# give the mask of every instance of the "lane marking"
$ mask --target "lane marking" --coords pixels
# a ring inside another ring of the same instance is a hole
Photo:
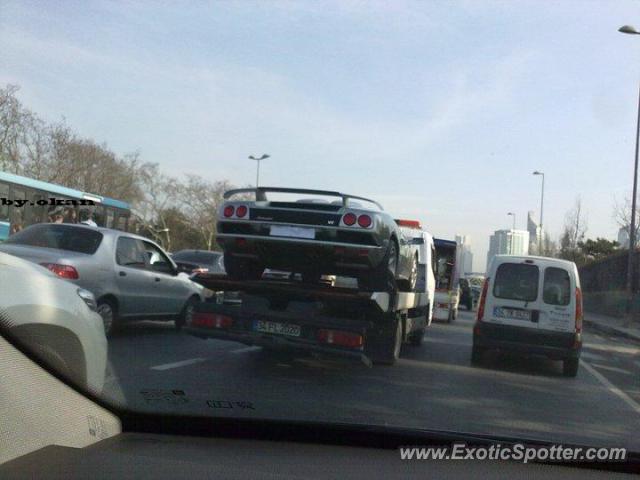
[[[237,354],[253,351],[259,350],[263,347],[257,346],[249,346],[241,348],[235,350],[231,350],[230,353]]]
[[[595,363],[591,363],[593,367],[603,370],[602,369],[611,371],[628,375],[632,375],[632,373],[627,370],[625,370],[621,368],[604,365]]]
[[[150,369],[160,371],[172,369],[206,361],[206,358],[194,358],[176,362],[154,366],[150,367]]]
[[[630,407],[637,413],[640,414],[640,405],[625,393],[613,384],[588,363],[581,359],[580,362],[584,368],[588,370],[604,387],[612,393],[617,396],[621,399]]]

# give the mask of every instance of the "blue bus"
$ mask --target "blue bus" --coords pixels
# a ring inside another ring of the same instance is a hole
[[[75,223],[86,217],[92,218],[100,226],[126,231],[130,231],[132,227],[131,208],[129,204],[125,202],[21,176],[0,171],[0,241],[5,240],[11,233],[30,225],[49,221],[48,212],[55,207],[54,202],[63,201],[67,203],[61,206],[64,210],[65,222]],[[23,207],[8,204],[7,200],[27,200]]]

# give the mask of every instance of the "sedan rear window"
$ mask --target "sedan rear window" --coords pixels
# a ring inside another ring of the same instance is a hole
[[[9,237],[5,242],[7,244],[13,244],[57,249],[87,254],[94,254],[97,250],[103,238],[103,234],[90,228],[77,227],[66,225],[44,224],[37,224],[29,227]]]
[[[539,270],[537,266],[526,264],[503,263],[497,269],[493,292],[494,297],[498,298],[531,302],[537,300],[539,277]]]

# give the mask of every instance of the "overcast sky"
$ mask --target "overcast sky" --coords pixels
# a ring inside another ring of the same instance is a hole
[[[197,173],[213,181],[225,178],[242,185],[254,182],[256,165],[245,157],[250,154],[270,153],[261,170],[261,184],[338,190],[378,199],[394,216],[420,219],[433,235],[449,238],[461,233],[472,237],[475,270],[484,270],[489,234],[512,223],[506,212],[515,210],[519,228],[524,228],[528,209],[539,213],[540,179],[530,174],[535,169],[546,172],[545,223],[554,238],[560,234],[565,213],[581,195],[588,218],[588,235],[616,239],[617,227],[611,215],[615,199],[621,200],[630,192],[640,63],[640,36],[621,35],[616,29],[627,22],[640,28],[640,5],[637,1],[425,2],[306,1],[170,2],[37,2],[0,0],[0,84],[19,84],[21,101],[50,121],[64,118],[77,133],[105,143],[120,154],[139,150],[144,161],[158,162],[167,174]]]

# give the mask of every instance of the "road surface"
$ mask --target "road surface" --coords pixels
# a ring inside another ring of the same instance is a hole
[[[257,347],[210,339],[206,340],[175,332],[171,324],[145,322],[128,326],[110,341],[110,364],[104,394],[108,399],[145,411],[188,414],[374,424],[542,439],[560,443],[576,443],[603,446],[624,446],[640,452],[640,344],[593,330],[585,332],[581,366],[576,378],[563,378],[561,363],[541,358],[528,358],[490,353],[481,367],[470,366],[473,313],[462,311],[453,324],[433,324],[427,331],[422,347],[406,346],[398,363],[392,367],[377,366],[369,368],[359,363],[303,357],[275,357]]]

